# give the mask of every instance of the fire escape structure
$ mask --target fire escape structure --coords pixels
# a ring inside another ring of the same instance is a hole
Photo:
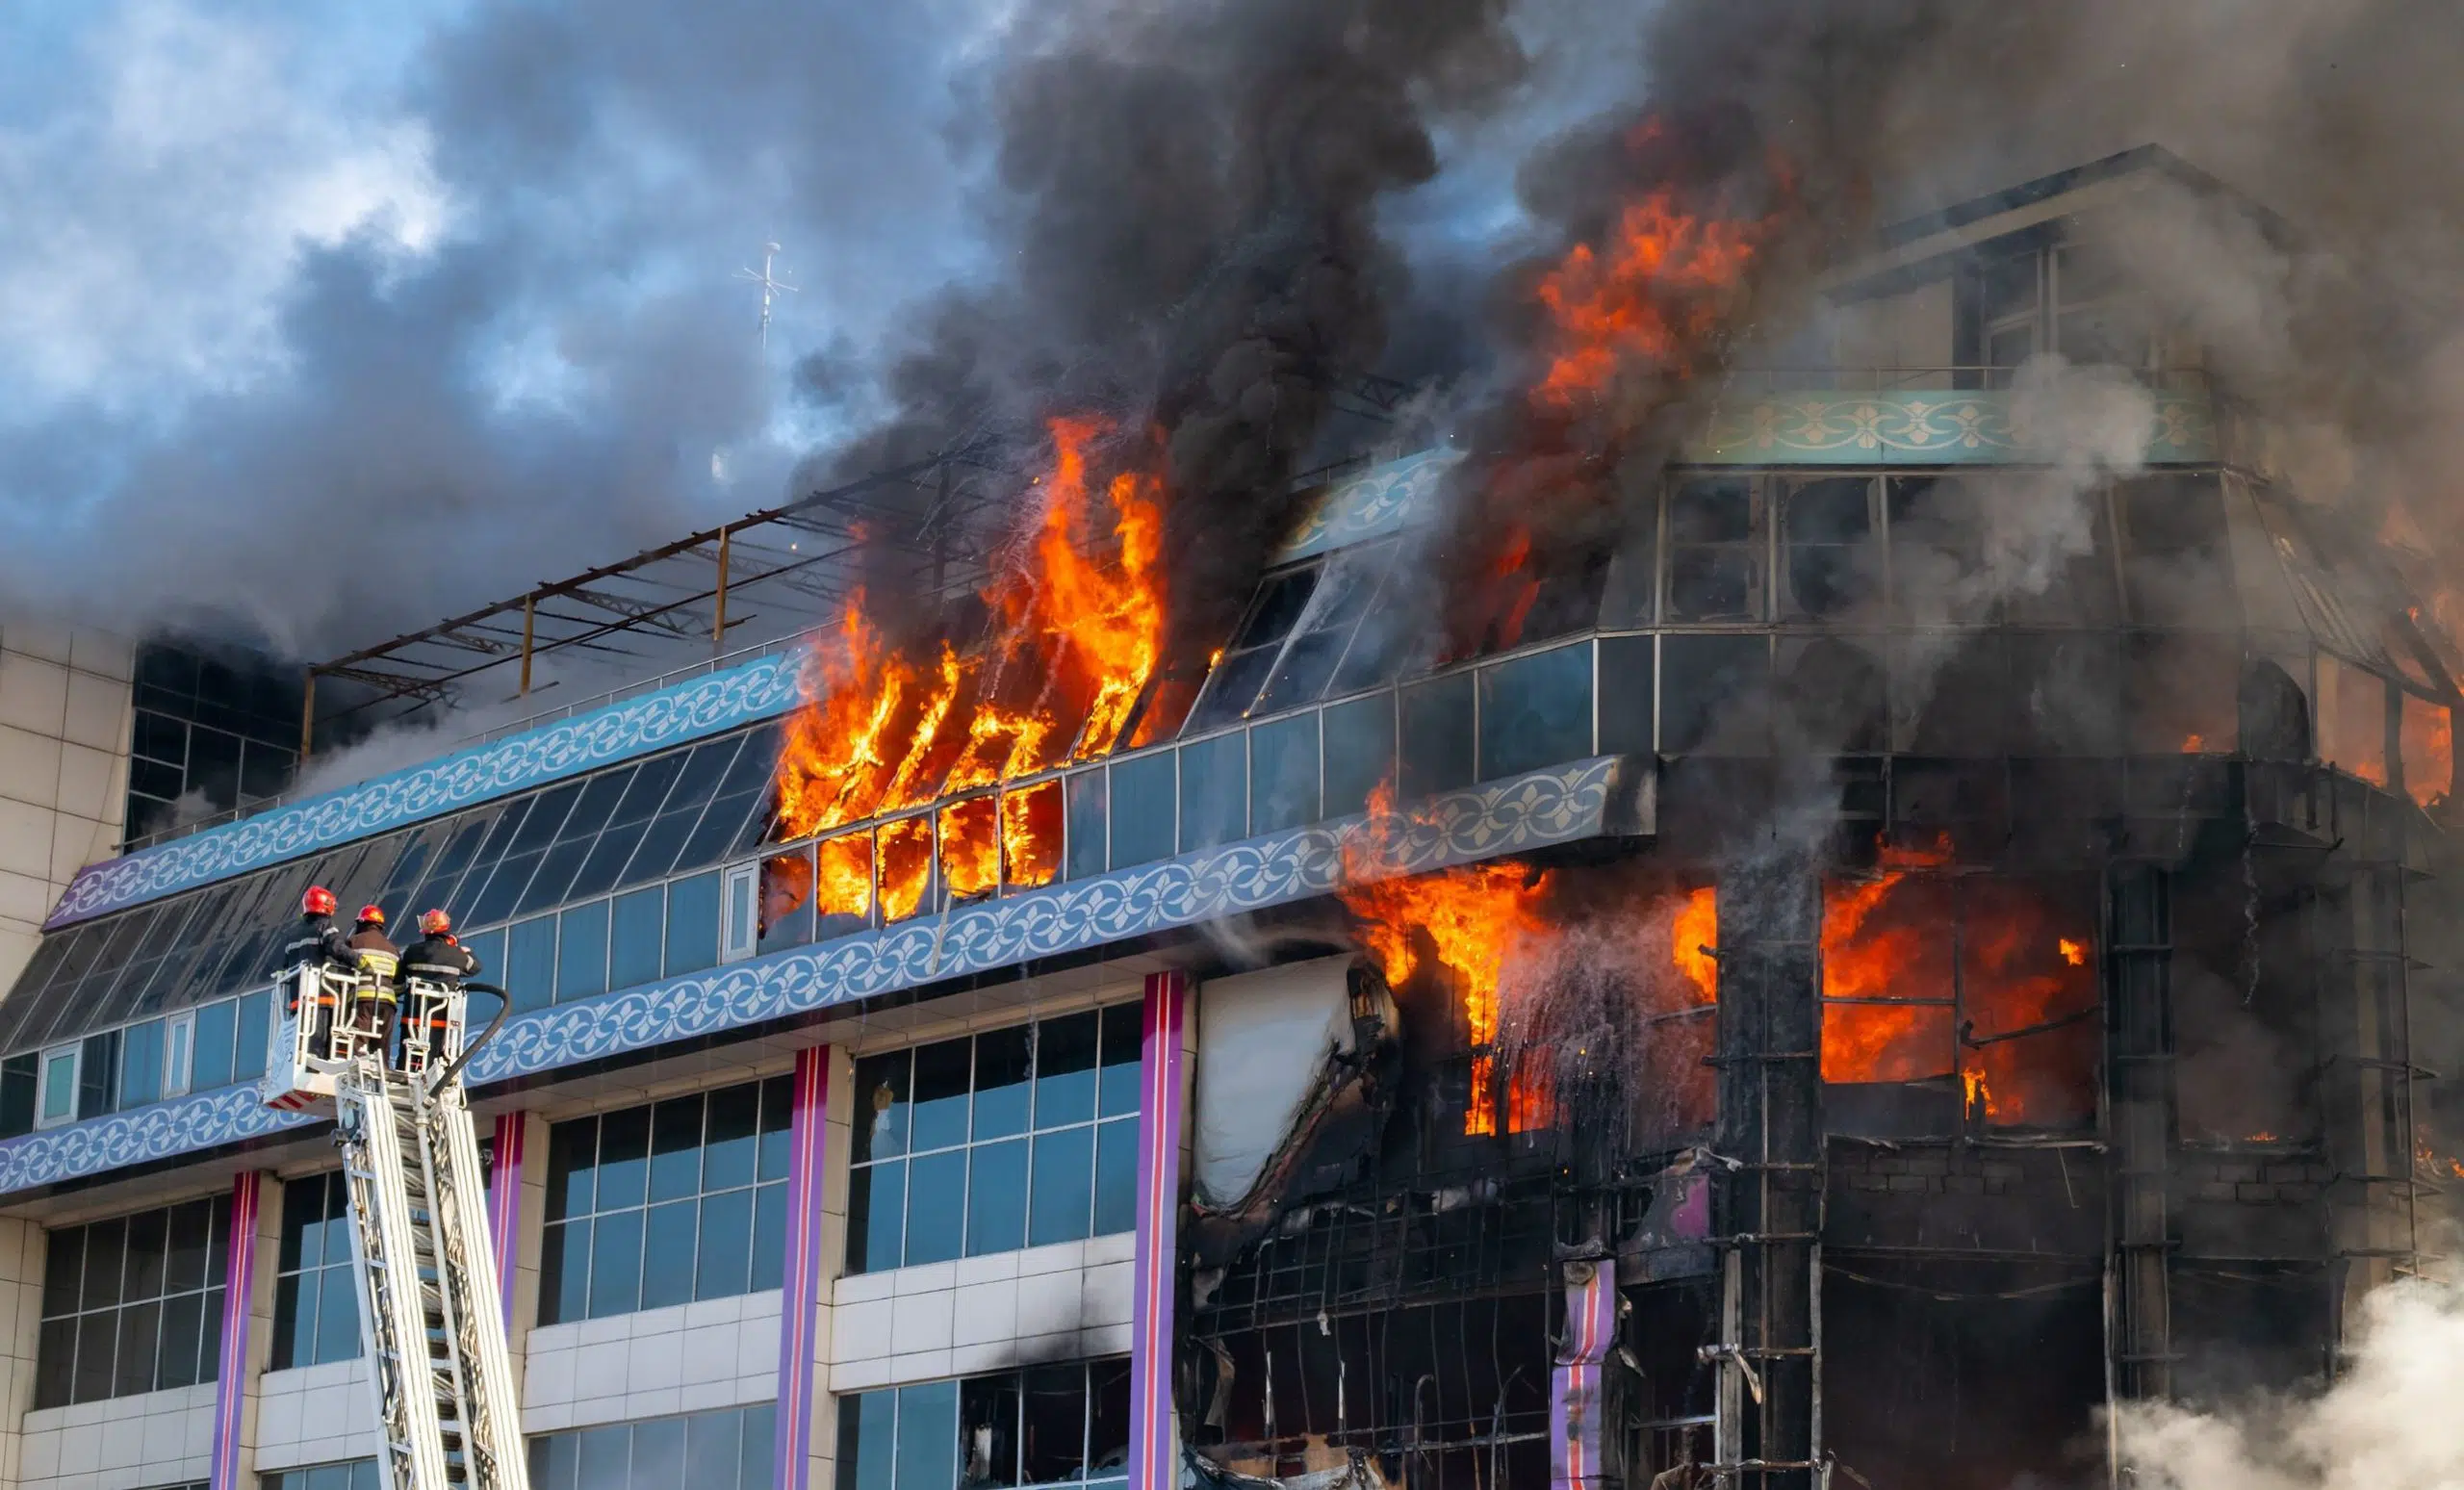
[[[459,1071],[479,1041],[463,1046],[464,989],[412,979],[402,989],[408,1014],[398,1064],[389,1058],[389,1006],[368,996],[364,976],[307,964],[290,975],[295,989],[332,991],[336,1015],[321,1026],[313,995],[291,1001],[310,1017],[286,1015],[278,1045],[290,1058],[269,1080],[269,1105],[332,1110],[346,1182],[363,1340],[383,1450],[377,1461],[385,1490],[528,1490],[527,1470],[487,1219],[485,1178]]]

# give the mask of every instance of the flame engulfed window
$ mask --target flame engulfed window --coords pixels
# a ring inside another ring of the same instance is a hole
[[[1824,1081],[1840,1084],[1947,1082],[1956,1074],[1968,1119],[1997,1125],[2060,1128],[2087,1121],[2094,1113],[2094,1067],[2099,1045],[2094,925],[2088,897],[2055,882],[1930,873],[1947,866],[1947,849],[1886,849],[1877,875],[1827,885],[1821,946],[1824,1011],[1821,1066]]]
[[[2451,710],[2446,706],[2408,693],[2402,696],[2402,711],[2400,726],[2401,763],[2406,793],[2419,805],[2426,809],[2444,801],[2451,791],[2453,767]]]

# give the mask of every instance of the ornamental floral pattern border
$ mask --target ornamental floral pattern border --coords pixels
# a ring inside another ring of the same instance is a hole
[[[1701,439],[1688,445],[1681,458],[1694,464],[1763,465],[1799,463],[1908,465],[2011,464],[2031,461],[2029,431],[2013,414],[2013,398],[2005,391],[1910,390],[1884,392],[1809,392],[1718,404]],[[2150,464],[2197,463],[2220,458],[2214,406],[2205,395],[2157,389],[2145,458]]]

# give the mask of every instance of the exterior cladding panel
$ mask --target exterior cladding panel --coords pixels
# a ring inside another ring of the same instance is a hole
[[[1424,871],[1649,826],[1649,769],[1605,756],[1433,797],[1369,831],[1361,815],[1296,829],[1018,895],[516,1016],[472,1061],[466,1078],[476,1087],[798,1016],[947,979],[1091,948],[1329,893],[1356,867],[1376,878]],[[315,1120],[266,1108],[252,1086],[212,1092],[0,1142],[0,1195],[253,1139]]]

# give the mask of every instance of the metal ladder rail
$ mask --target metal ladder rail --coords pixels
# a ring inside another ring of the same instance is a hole
[[[500,1300],[501,1296],[485,1210],[485,1190],[473,1123],[459,1083],[449,1083],[443,1091],[416,1098],[426,1143],[423,1146],[439,1280],[460,1389],[459,1405],[474,1490],[527,1490],[526,1455]]]
[[[448,1457],[445,1421],[435,1390],[435,1365],[418,1260],[420,1250],[404,1168],[417,1157],[406,1149],[391,1093],[381,1077],[372,1088],[356,1071],[344,1074],[337,1096],[345,1118],[338,1132],[352,1213],[354,1259],[360,1285],[361,1335],[372,1373],[379,1432],[385,1443],[378,1464],[388,1490],[453,1490],[464,1482]]]
[[[406,1159],[401,1181],[413,1228],[412,1242],[424,1343],[428,1364],[427,1383],[434,1396],[447,1476],[451,1484],[472,1490],[480,1482],[473,1471],[469,1423],[470,1398],[455,1319],[458,1301],[453,1296],[439,1239],[438,1207],[427,1118],[416,1088],[390,1075],[385,1076],[387,1104]]]

